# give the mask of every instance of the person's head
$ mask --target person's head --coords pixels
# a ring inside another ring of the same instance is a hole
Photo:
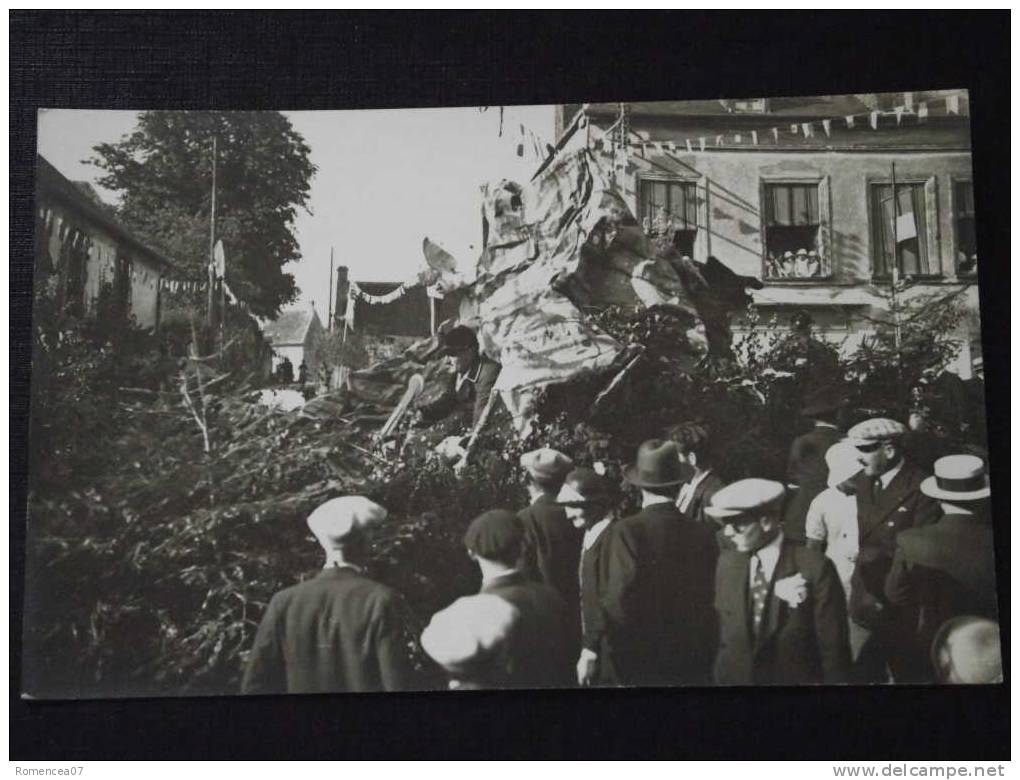
[[[590,528],[605,518],[610,512],[613,502],[613,491],[608,479],[591,469],[582,467],[574,469],[567,475],[557,497],[557,502],[564,510],[568,518],[576,528]]]
[[[477,517],[469,524],[464,537],[464,543],[469,555],[481,564],[488,564],[490,568],[499,568],[512,569],[518,565],[522,556],[525,536],[523,526],[517,515],[506,509],[493,509],[485,512]]]
[[[999,626],[995,621],[973,616],[960,616],[947,621],[937,632],[931,648],[932,660],[938,681],[947,684],[989,684],[1003,681],[1003,677]]]
[[[679,461],[699,473],[715,466],[714,448],[709,429],[699,425],[679,425],[670,430],[670,438],[676,446]]]
[[[529,485],[534,489],[542,492],[550,496],[555,496],[559,491],[567,474],[573,467],[573,462],[569,457],[558,451],[550,448],[541,448],[521,455],[520,464],[527,474]]]
[[[849,441],[843,440],[831,446],[825,454],[825,459],[828,470],[827,485],[831,488],[836,488],[846,494],[852,493],[855,477],[861,472],[861,466],[856,449]]]
[[[385,508],[362,496],[346,496],[332,499],[319,506],[307,517],[307,525],[320,544],[328,558],[341,558],[346,561],[355,562],[363,560],[367,551],[367,529],[385,520],[388,514]]]
[[[808,312],[802,310],[793,314],[791,318],[791,329],[794,334],[803,337],[810,337],[814,323],[813,319]]]
[[[519,610],[503,598],[489,594],[479,594],[461,598],[434,615],[422,634],[420,641],[422,650],[445,670],[450,679],[450,687],[464,689],[498,687],[505,683],[511,670],[508,649],[508,641],[520,620]]]
[[[723,534],[733,545],[738,552],[752,553],[766,545],[776,537],[781,530],[780,518],[785,488],[781,483],[770,480],[752,478],[736,481],[715,493],[704,512],[721,526]]]
[[[643,442],[638,448],[634,464],[626,467],[624,471],[624,480],[642,490],[643,495],[676,499],[681,484],[689,479],[694,470],[681,462],[676,445],[671,441],[660,439],[654,439]]]
[[[465,325],[459,325],[454,327],[441,337],[442,352],[452,359],[457,371],[466,372],[477,361],[479,354],[479,348],[476,333]]]
[[[978,456],[966,454],[944,456],[936,461],[933,468],[934,474],[922,481],[920,488],[922,493],[941,502],[943,514],[975,514],[986,517],[990,495],[990,485],[984,461]]]
[[[858,460],[865,474],[870,477],[877,477],[895,467],[903,458],[901,438],[906,432],[905,426],[897,421],[886,418],[873,418],[857,424],[848,433],[848,439],[856,449]]]

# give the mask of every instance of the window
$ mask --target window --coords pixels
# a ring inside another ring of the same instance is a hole
[[[823,248],[822,227],[825,222],[820,204],[819,183],[799,183],[771,182],[763,186],[765,266],[765,278],[772,279],[818,280],[831,276],[827,255]]]
[[[925,276],[938,275],[940,270],[934,238],[936,220],[929,213],[929,205],[934,205],[934,178],[927,183],[897,183],[894,201],[891,183],[871,184],[871,226],[875,277],[890,278],[894,264],[898,260],[898,272],[904,276]]]
[[[955,232],[955,250],[956,270],[958,275],[965,276],[977,274],[977,250],[975,226],[975,215],[973,191],[973,185],[971,181],[955,181],[953,191],[953,201]]]
[[[641,180],[641,203],[642,225],[646,234],[652,237],[667,235],[671,237],[672,243],[682,255],[693,257],[698,228],[698,199],[696,182],[675,181]]]

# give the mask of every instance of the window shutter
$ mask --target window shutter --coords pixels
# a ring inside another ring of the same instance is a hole
[[[823,275],[836,275],[837,270],[834,266],[834,260],[832,256],[831,195],[830,176],[824,176],[818,183],[818,217],[819,221],[818,240],[818,249],[821,260]]]
[[[942,273],[943,266],[942,259],[942,251],[939,241],[939,228],[937,190],[937,180],[935,176],[931,176],[924,184],[926,228],[927,236],[929,273],[938,275]]]

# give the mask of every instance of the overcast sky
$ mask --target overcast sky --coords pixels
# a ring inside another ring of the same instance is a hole
[[[327,307],[330,246],[334,248],[336,265],[345,264],[356,281],[401,281],[410,279],[423,264],[421,241],[426,235],[455,255],[461,267],[472,266],[480,246],[480,184],[505,177],[525,182],[537,166],[531,157],[520,158],[515,154],[522,124],[547,142],[553,142],[553,110],[551,106],[506,107],[502,138],[499,134],[499,111],[495,107],[483,113],[474,108],[299,112],[285,112],[311,148],[311,159],[319,169],[312,183],[309,214],[301,213],[294,227],[304,259],[285,268],[297,278],[300,306],[313,301],[324,320]],[[90,181],[109,202],[116,202],[116,194],[97,188],[98,169],[83,163],[97,143],[116,141],[135,127],[135,111],[43,110],[39,120],[39,151],[69,179]]]

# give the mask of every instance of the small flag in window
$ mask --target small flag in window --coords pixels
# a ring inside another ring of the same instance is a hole
[[[872,111],[870,114],[870,122],[872,129],[877,130],[878,126],[878,119],[879,115],[877,111]]]
[[[946,98],[946,108],[948,113],[959,114],[959,95],[951,95]]]
[[[917,111],[918,121],[922,122],[926,120],[928,116],[928,108],[926,102],[922,102],[918,104]]]
[[[855,124],[855,118],[852,114],[845,117],[845,118],[848,129],[852,129]]]
[[[831,137],[831,120],[826,119],[821,122],[824,131],[827,137]]]

